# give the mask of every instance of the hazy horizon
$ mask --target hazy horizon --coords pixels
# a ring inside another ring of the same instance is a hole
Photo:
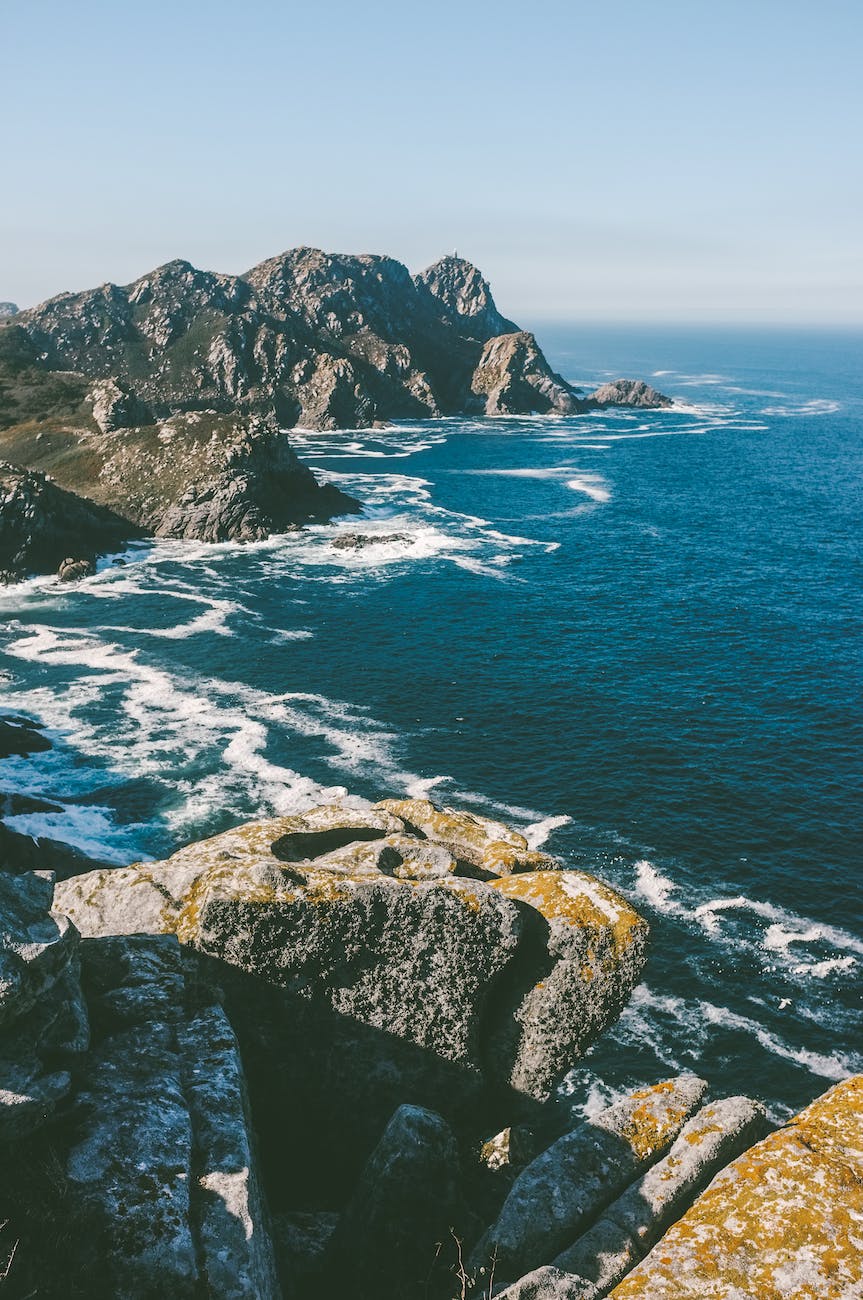
[[[431,17],[379,0],[359,9],[336,2],[309,8],[252,0],[240,11],[223,1],[119,11],[104,0],[84,0],[75,8],[44,0],[6,15],[7,97],[17,114],[4,151],[8,201],[0,218],[0,298],[27,307],[61,292],[131,281],[177,256],[205,269],[237,274],[284,249],[306,243],[332,251],[388,253],[416,271],[456,248],[488,276],[501,311],[517,320],[841,326],[863,324],[862,183],[858,158],[861,97],[857,64],[863,20],[859,7],[837,0],[817,6],[764,0],[755,10],[733,0],[719,10],[670,0],[651,12],[631,0],[598,6],[542,0],[527,13],[513,2],[441,3]]]

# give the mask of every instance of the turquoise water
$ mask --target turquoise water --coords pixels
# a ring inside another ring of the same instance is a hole
[[[672,411],[401,425],[383,432],[296,435],[301,455],[367,503],[366,516],[244,548],[165,544],[138,548],[73,590],[42,580],[0,595],[1,705],[43,719],[57,741],[53,753],[4,763],[3,784],[63,798],[64,813],[16,819],[19,828],[60,836],[119,863],[157,854],[250,817],[299,809],[340,789],[367,798],[417,792],[510,819],[563,860],[594,870],[626,893],[653,921],[652,959],[630,1008],[567,1082],[576,1103],[591,1107],[620,1088],[695,1067],[723,1091],[758,1094],[781,1115],[863,1065],[860,1012],[863,923],[859,868],[861,844],[861,419],[861,335],[717,330],[647,330],[553,326],[538,331],[552,362],[570,379],[590,384],[622,374],[644,376],[683,404]],[[344,529],[382,537],[361,551],[333,550],[330,540]]]

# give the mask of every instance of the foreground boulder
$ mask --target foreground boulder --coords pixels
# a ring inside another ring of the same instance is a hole
[[[386,801],[371,810],[326,805],[299,816],[252,824],[182,850],[166,861],[80,876],[59,886],[58,900],[87,935],[147,932],[173,933],[200,956],[206,978],[218,982],[245,1046],[256,1098],[276,1112],[275,1098],[290,1097],[307,1122],[294,1132],[273,1112],[272,1128],[294,1152],[285,1172],[302,1165],[296,1150],[308,1142],[308,1159],[325,1144],[333,1164],[355,1175],[396,1106],[406,1102],[437,1110],[453,1123],[473,1119],[488,1133],[489,1117],[519,1098],[525,1106],[543,1101],[576,1058],[621,1009],[643,966],[647,926],[619,896],[585,874],[537,871],[492,878],[492,862],[504,871],[533,866],[535,858],[522,838],[501,824],[420,801]]]
[[[329,1244],[329,1266],[333,1278],[349,1285],[351,1296],[398,1300],[406,1296],[421,1296],[458,1215],[458,1151],[455,1137],[442,1117],[426,1109],[404,1105],[395,1112],[363,1171]]]
[[[43,1126],[72,1087],[71,1071],[87,1049],[89,1038],[88,1015],[81,999],[77,965],[78,932],[67,919],[50,916],[54,878],[47,872],[12,877],[0,874],[0,1088],[0,1144],[26,1136]]]
[[[495,1300],[594,1300],[596,1290],[588,1281],[550,1265],[546,1265],[529,1273],[510,1286],[494,1291]]]
[[[612,1294],[615,1300],[728,1300],[756,1296],[761,1300],[850,1300],[863,1291],[863,1078],[859,1075],[835,1086],[782,1128],[731,1163]]]

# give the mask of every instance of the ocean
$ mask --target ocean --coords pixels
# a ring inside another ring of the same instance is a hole
[[[166,542],[135,547],[74,588],[43,578],[0,592],[0,708],[40,719],[56,742],[51,753],[3,762],[0,785],[60,801],[62,812],[11,818],[13,828],[64,839],[116,864],[155,856],[248,819],[292,812],[344,792],[361,799],[418,794],[509,820],[566,863],[593,871],[620,889],[652,922],[651,956],[642,982],[621,1019],[564,1082],[574,1107],[590,1112],[625,1088],[694,1069],[720,1093],[762,1097],[778,1120],[863,1064],[863,891],[861,504],[863,500],[863,336],[856,332],[552,325],[536,329],[554,367],[585,387],[622,375],[645,378],[680,403],[673,411],[613,411],[574,417],[428,421],[377,431],[295,434],[296,448],[312,466],[366,503],[365,515],[248,546]],[[337,550],[333,538],[361,532],[365,546]]]

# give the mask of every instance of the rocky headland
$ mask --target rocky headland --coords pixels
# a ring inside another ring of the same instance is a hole
[[[0,1270],[10,1296],[177,1297],[397,1300],[599,1300],[603,1296],[714,1300],[816,1300],[861,1294],[863,1078],[839,1084],[789,1123],[773,1130],[757,1100],[709,1095],[705,1081],[687,1074],[637,1088],[587,1119],[574,1116],[556,1086],[626,1004],[644,965],[649,927],[627,902],[601,881],[536,850],[505,824],[423,800],[389,798],[373,806],[343,802],[236,828],[156,862],[85,869],[56,885],[49,871],[0,872],[0,1138],[5,1170],[0,1185]],[[13,754],[40,743],[25,719],[7,719],[0,741]]]
[[[88,524],[80,513],[79,545],[60,557],[39,539],[73,508],[56,490],[75,494],[107,510],[122,535],[246,541],[361,509],[359,503],[311,475],[297,460],[285,431],[296,426],[320,429],[367,427],[392,420],[464,415],[574,414],[608,405],[668,406],[669,400],[638,381],[617,381],[586,397],[551,370],[534,336],[500,315],[487,282],[472,263],[448,256],[416,276],[390,257],[334,255],[301,247],[267,260],[239,277],[200,271],[184,261],[172,261],[124,287],[109,284],[81,293],[64,293],[30,310],[0,312],[0,536],[7,539],[0,565],[8,579],[34,572],[54,572],[64,558],[74,562],[64,576],[81,576],[93,558],[117,545],[101,512]],[[13,476],[32,472],[24,487]],[[22,513],[21,497],[25,488],[30,502]]]

